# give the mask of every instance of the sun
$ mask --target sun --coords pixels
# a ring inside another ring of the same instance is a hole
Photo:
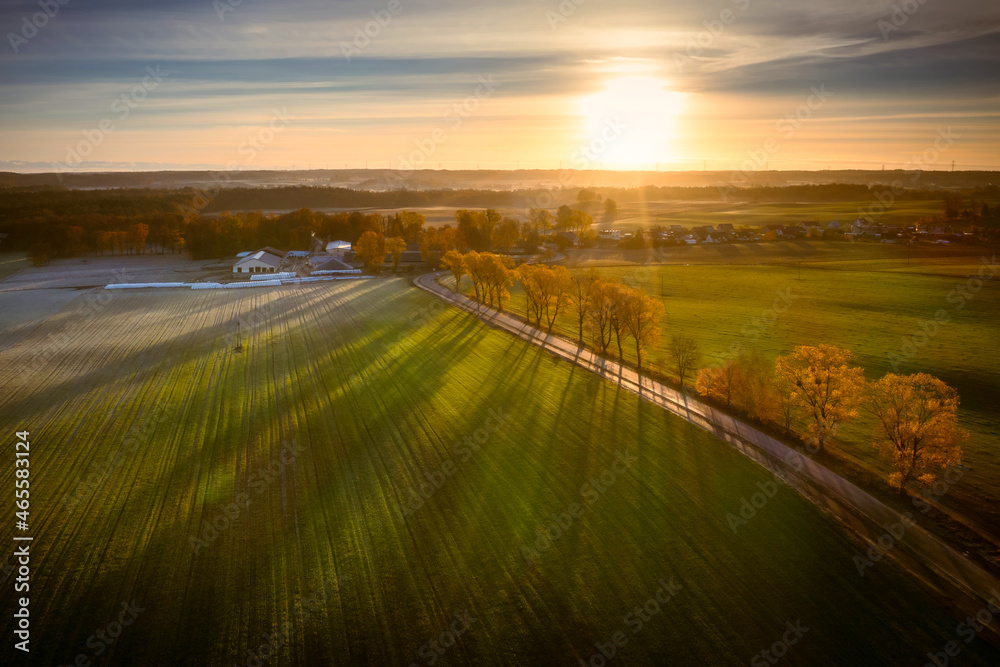
[[[670,162],[678,159],[675,147],[678,129],[678,119],[683,106],[684,94],[669,90],[667,81],[651,76],[629,75],[609,79],[600,92],[579,99],[579,114],[584,120],[584,149],[579,152],[591,163],[588,168],[632,169],[652,168],[659,162]]]

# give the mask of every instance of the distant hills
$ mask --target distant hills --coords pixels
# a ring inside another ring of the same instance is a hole
[[[320,169],[314,170],[194,171],[123,171],[60,173],[36,173],[0,172],[0,188],[25,188],[107,189],[114,188],[140,189],[273,188],[294,186],[329,187],[371,191],[484,190],[507,191],[564,188],[633,188],[645,186],[674,187],[777,187],[832,184],[869,185],[900,181],[908,188],[933,189],[967,189],[1000,186],[1000,171],[823,170],[819,171],[683,171],[473,170],[452,170]],[[13,163],[0,163],[0,167],[16,167]]]

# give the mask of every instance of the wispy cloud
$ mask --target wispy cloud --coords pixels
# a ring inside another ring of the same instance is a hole
[[[634,70],[661,79],[670,90],[690,94],[685,118],[679,118],[676,160],[713,159],[718,169],[733,161],[811,85],[824,83],[836,92],[836,102],[786,149],[789,160],[850,143],[861,160],[918,149],[933,124],[964,122],[984,143],[954,152],[969,164],[1000,154],[997,117],[989,112],[1000,96],[1000,6],[973,0],[925,3],[894,25],[892,1],[732,0],[709,6],[700,0],[585,2],[554,29],[545,15],[560,3],[537,0],[503,3],[400,0],[399,11],[358,56],[345,60],[341,47],[388,5],[388,0],[284,3],[245,0],[222,17],[207,0],[70,2],[15,53],[8,43],[0,45],[0,159],[35,161],[58,160],[66,142],[106,114],[108,105],[152,64],[171,71],[171,77],[94,157],[112,163],[224,164],[227,145],[275,104],[294,107],[302,120],[271,153],[296,162],[387,160],[436,121],[450,102],[465,95],[477,77],[489,73],[504,83],[501,91],[441,149],[440,160],[505,162],[554,167],[582,140],[578,101],[599,91],[609,79]],[[0,31],[16,33],[35,3],[0,0]],[[879,20],[898,27],[886,35]],[[691,53],[678,68],[676,54]]]

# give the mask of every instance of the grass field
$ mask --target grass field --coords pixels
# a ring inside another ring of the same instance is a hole
[[[947,265],[955,262],[955,257],[963,257],[974,264],[984,252],[975,246],[935,246],[923,244],[913,246],[860,242],[842,242],[802,239],[793,241],[664,246],[658,249],[626,250],[616,248],[570,249],[566,251],[568,265],[575,267],[606,266],[641,263],[688,264],[796,264],[803,262],[851,263],[870,262],[879,270],[894,266],[914,271],[923,266]]]
[[[892,371],[893,360],[900,360],[898,372],[928,372],[960,390],[960,424],[972,433],[963,462],[970,468],[940,501],[971,518],[1000,540],[1000,486],[1000,426],[996,418],[1000,387],[1000,357],[995,353],[1000,332],[1000,275],[962,301],[951,291],[980,270],[982,256],[992,257],[992,251],[957,248],[958,256],[935,254],[907,259],[905,249],[876,245],[869,248],[827,244],[843,248],[843,255],[812,253],[800,266],[783,262],[777,249],[770,251],[771,265],[652,265],[605,267],[601,271],[662,298],[666,312],[663,321],[664,340],[674,333],[690,334],[700,340],[705,365],[719,364],[736,344],[759,349],[771,358],[790,352],[796,345],[825,343],[851,348],[870,380]],[[863,417],[843,428],[835,452],[869,470],[886,470],[870,445],[872,423]],[[919,335],[923,321],[934,318],[937,310],[946,310],[950,319],[913,355],[903,339],[925,340]],[[562,319],[557,330],[575,340],[577,331],[570,317]],[[517,288],[509,308],[523,316],[524,296]],[[667,356],[661,349],[652,355],[655,363],[665,362]],[[769,313],[777,305],[784,313]]]
[[[686,227],[730,223],[737,227],[745,225],[755,227],[771,224],[796,224],[802,222],[818,222],[824,224],[836,220],[847,226],[878,202],[874,199],[870,201],[846,202],[757,203],[747,202],[644,202],[620,204],[615,227],[626,229],[676,224]],[[911,225],[920,219],[944,214],[942,201],[901,201],[895,203],[876,218],[878,222],[891,225]]]
[[[860,577],[851,558],[859,551],[817,508],[783,488],[735,535],[725,521],[770,475],[708,434],[536,348],[493,330],[395,279],[361,283],[236,293],[175,291],[117,294],[87,317],[52,316],[30,337],[0,351],[0,432],[31,431],[32,664],[69,664],[79,654],[111,664],[431,664],[577,664],[620,631],[629,639],[616,659],[623,664],[739,664],[780,640],[789,621],[809,628],[785,659],[787,665],[917,664],[955,638],[956,622],[885,562]],[[640,621],[627,615],[657,594],[661,579],[681,588],[660,612]],[[996,664],[1000,653],[979,641],[962,647],[962,665]],[[536,543],[537,532],[577,503],[583,508],[551,543]],[[412,489],[432,477],[442,483],[419,508],[402,512]],[[463,612],[474,618],[452,648],[428,644],[449,630]],[[245,351],[235,353],[228,335],[239,316]],[[533,565],[525,561],[520,546],[541,546]],[[0,487],[13,488],[13,466],[4,465]],[[133,622],[117,635],[111,629],[122,615]]]

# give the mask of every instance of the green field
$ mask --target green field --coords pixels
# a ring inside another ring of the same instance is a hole
[[[644,202],[620,204],[615,227],[630,229],[637,227],[680,225],[687,227],[730,223],[737,227],[746,226],[756,227],[772,224],[788,225],[803,222],[818,222],[824,224],[834,220],[848,226],[864,212],[870,212],[880,224],[909,226],[921,219],[943,215],[943,205],[941,201],[926,200],[897,202],[880,214],[870,206],[879,203],[874,199],[870,201],[846,202],[757,203],[749,202]],[[595,212],[595,221],[600,216]]]
[[[770,475],[710,435],[581,370],[481,323],[396,279],[359,283],[247,292],[179,291],[117,294],[88,317],[47,319],[31,337],[0,352],[0,425],[11,443],[16,429],[31,431],[32,664],[69,664],[79,653],[110,665],[244,665],[278,631],[276,657],[253,664],[430,664],[430,645],[464,611],[475,619],[438,664],[577,664],[622,630],[629,640],[616,659],[623,664],[740,664],[782,638],[788,621],[810,628],[785,659],[799,665],[917,664],[955,638],[956,622],[885,562],[860,577],[851,559],[859,550],[824,514],[784,487],[735,535],[725,521]],[[528,565],[521,552],[556,515],[569,512],[575,502],[584,510]],[[682,589],[637,630],[625,617],[656,594],[662,579]],[[109,645],[94,637],[135,600],[135,620]],[[407,517],[401,510],[412,488],[437,475],[441,487]],[[979,641],[962,647],[962,665],[996,664],[1000,653]],[[635,456],[600,493],[582,494],[580,488],[613,469],[619,456]],[[235,352],[229,334],[239,316],[245,351]],[[11,464],[0,475],[1,488],[14,488]],[[487,432],[497,408],[504,424]]]
[[[841,265],[845,267],[871,267],[877,270],[925,271],[955,273],[955,263],[977,263],[985,251],[975,246],[937,246],[926,244],[903,246],[891,244],[800,239],[792,241],[708,244],[665,246],[640,250],[629,250],[617,248],[566,249],[566,263],[573,268],[629,265],[633,264],[794,265],[801,263],[823,263],[831,268]]]
[[[698,338],[708,366],[721,362],[735,344],[759,349],[771,358],[791,352],[795,345],[825,343],[851,348],[870,380],[892,371],[892,354],[899,355],[898,372],[928,372],[960,390],[960,424],[972,433],[963,463],[970,467],[959,484],[952,486],[940,502],[975,521],[985,531],[1000,539],[1000,486],[1000,425],[996,419],[1000,387],[1000,357],[996,353],[1000,330],[1000,274],[965,301],[948,300],[953,289],[979,270],[982,256],[993,257],[993,250],[957,248],[953,257],[931,249],[914,249],[908,259],[904,248],[875,244],[854,245],[814,243],[803,253],[803,263],[791,262],[797,244],[767,244],[767,265],[681,264],[685,256],[668,258],[670,265],[603,266],[601,272],[661,297],[666,310],[663,322],[664,340],[675,332]],[[846,426],[833,449],[838,455],[866,469],[882,472],[886,469],[871,447],[871,422],[864,418]],[[934,318],[937,310],[947,310],[951,319],[909,358],[902,339],[919,334],[923,321]],[[562,318],[557,331],[575,340],[577,331],[571,318]],[[515,288],[509,309],[523,316],[524,294]],[[655,364],[667,361],[662,348],[652,355]],[[606,262],[583,262],[582,266],[600,266]],[[768,314],[776,303],[784,312]]]

